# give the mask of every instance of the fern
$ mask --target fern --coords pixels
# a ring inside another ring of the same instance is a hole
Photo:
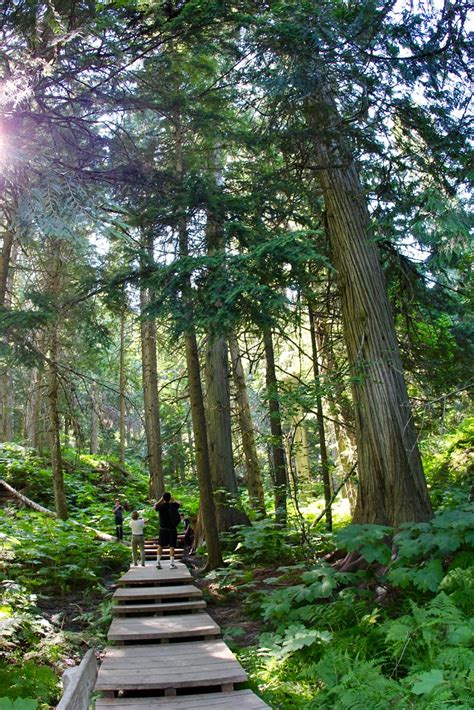
[[[474,566],[469,569],[454,568],[445,576],[440,585],[440,589],[450,596],[456,605],[464,612],[469,615],[474,615]]]

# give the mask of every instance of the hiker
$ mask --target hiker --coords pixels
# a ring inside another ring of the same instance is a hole
[[[134,510],[131,515],[130,525],[132,533],[132,547],[133,565],[137,567],[137,556],[138,550],[140,548],[141,566],[145,566],[144,532],[145,520],[139,516],[138,511]]]
[[[170,547],[170,569],[176,569],[174,554],[177,541],[177,527],[181,521],[181,517],[179,511],[180,503],[173,500],[169,492],[165,492],[156,504],[154,509],[158,512],[160,524],[158,545],[157,552],[157,569],[161,569],[161,557],[163,547]]]
[[[194,531],[191,525],[191,520],[182,514],[182,520],[184,524],[184,546],[190,548],[191,548],[194,540]]]
[[[123,540],[123,507],[118,499],[117,499],[113,510],[114,514],[117,540],[119,541]]]

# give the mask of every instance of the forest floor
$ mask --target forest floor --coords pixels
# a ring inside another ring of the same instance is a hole
[[[252,619],[249,611],[245,606],[245,600],[249,593],[255,594],[262,593],[275,589],[275,580],[282,575],[276,567],[252,568],[252,580],[250,584],[242,580],[234,580],[224,585],[209,578],[195,578],[196,585],[204,591],[208,605],[207,611],[210,615],[221,627],[224,640],[231,642],[235,646],[243,648],[257,644],[259,635],[265,630],[262,620]],[[265,581],[270,578],[274,581],[271,585]],[[285,580],[285,586],[289,582]]]

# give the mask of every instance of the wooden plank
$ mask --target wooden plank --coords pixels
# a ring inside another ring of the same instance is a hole
[[[198,599],[193,601],[184,601],[180,600],[173,602],[147,603],[141,604],[119,604],[112,607],[113,614],[118,615],[126,615],[151,613],[158,614],[173,611],[198,610],[206,608],[206,601]]]
[[[120,586],[125,586],[143,584],[156,585],[173,583],[174,584],[189,583],[192,577],[188,569],[183,563],[177,562],[177,569],[170,569],[169,565],[163,566],[161,570],[152,565],[133,567],[120,578],[117,583]]]
[[[220,632],[220,627],[205,611],[197,614],[176,614],[160,617],[114,618],[108,632],[108,640],[113,641],[131,641],[157,639],[170,639],[200,636],[217,636]]]
[[[57,710],[87,710],[94,685],[96,681],[97,673],[97,663],[94,650],[90,649],[83,658],[79,666],[68,669],[63,673],[62,680],[64,688],[64,693],[61,700],[57,706]]]
[[[163,649],[163,646],[151,644],[147,645],[136,644],[124,647],[107,647],[105,658],[109,664],[115,660],[119,661],[124,658],[129,658],[132,656],[140,660],[140,662],[149,661],[153,663],[161,662],[164,655],[169,659],[180,663],[199,654],[199,656],[221,659],[235,659],[234,655],[228,646],[221,640],[200,640],[202,641],[181,642],[176,644],[172,644],[168,649]]]
[[[138,587],[126,587],[117,589],[114,593],[113,597],[114,601],[118,601],[131,600],[136,601],[142,599],[158,600],[159,599],[170,599],[202,597],[202,592],[197,586],[184,584],[182,585],[172,586],[148,587],[144,586]]]
[[[96,690],[100,691],[137,690],[163,690],[167,688],[190,688],[218,686],[228,683],[240,683],[247,680],[247,674],[226,645],[220,640],[209,642],[187,642],[165,645],[155,644],[124,646],[107,650],[98,675]]]
[[[160,708],[170,708],[170,710],[205,710],[210,707],[216,710],[220,708],[231,708],[243,710],[262,710],[270,707],[251,691],[246,689],[227,693],[218,692],[195,695],[178,696],[174,698],[129,698],[105,699],[99,698],[96,702],[96,710],[156,710]]]

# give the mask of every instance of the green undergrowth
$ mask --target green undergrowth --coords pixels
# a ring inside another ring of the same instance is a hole
[[[430,496],[435,508],[456,506],[466,498],[474,479],[474,417],[467,417],[453,430],[439,437],[427,440],[422,447],[424,468],[430,491]]]
[[[128,563],[130,554],[127,548],[114,542],[101,542],[94,538],[94,534],[71,522],[58,520],[33,511],[8,508],[0,518],[0,622],[2,629],[0,645],[0,707],[10,708],[13,701],[17,703],[14,708],[28,707],[27,699],[35,698],[35,707],[44,708],[51,707],[59,700],[62,690],[59,679],[66,666],[79,662],[88,646],[104,644],[106,630],[110,622],[110,611],[107,607],[107,580],[116,577]],[[93,612],[84,612],[87,607],[93,608]],[[66,630],[68,625],[78,630]],[[68,612],[68,624],[64,626]]]
[[[430,523],[403,525],[397,534],[383,526],[349,525],[325,540],[328,547],[344,548],[363,560],[359,570],[352,572],[339,571],[324,561],[255,568],[255,553],[247,543],[255,538],[240,530],[240,543],[228,569],[216,572],[211,578],[214,592],[228,599],[240,600],[249,618],[258,619],[266,632],[260,634],[258,645],[242,649],[238,647],[239,635],[235,636],[235,650],[250,675],[251,683],[272,708],[396,709],[423,708],[471,708],[474,689],[474,619],[474,506],[466,504],[454,510],[441,510]],[[258,563],[270,562],[257,555]]]

